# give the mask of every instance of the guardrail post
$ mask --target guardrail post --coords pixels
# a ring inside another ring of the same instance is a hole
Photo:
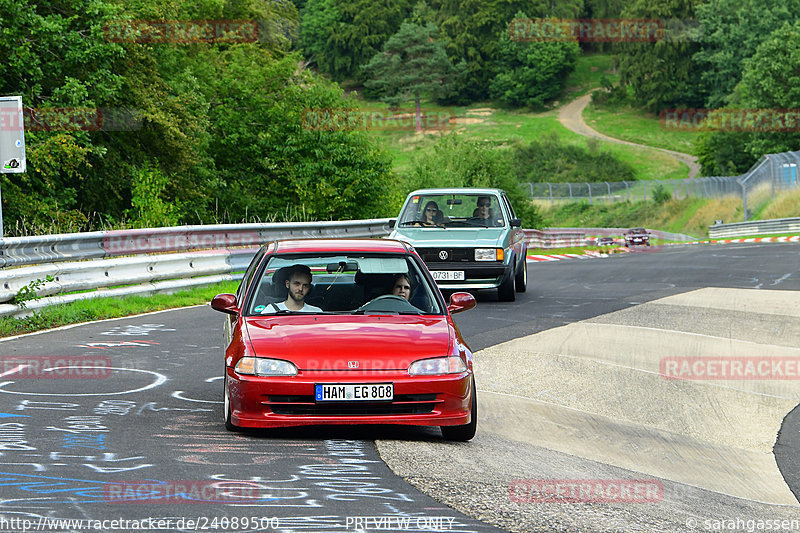
[[[591,184],[592,183],[588,182],[587,183],[589,194],[590,205],[593,205],[593,201],[591,188]]]
[[[742,190],[742,200],[743,204],[744,220],[745,222],[748,221],[747,199],[746,188],[745,184],[740,182],[740,183]]]

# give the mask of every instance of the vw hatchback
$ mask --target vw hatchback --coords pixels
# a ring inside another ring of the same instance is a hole
[[[517,217],[505,192],[499,189],[454,188],[416,190],[407,197],[390,237],[409,243],[415,248],[430,270],[440,288],[451,290],[496,289],[500,301],[515,301],[515,292],[525,292],[527,287],[526,240]]]
[[[423,262],[408,244],[390,240],[368,240],[313,239],[275,242],[262,247],[251,262],[236,294],[219,294],[212,300],[212,307],[229,315],[225,322],[226,339],[224,387],[225,426],[231,430],[325,424],[395,424],[439,426],[445,439],[467,441],[476,434],[477,404],[472,355],[450,314],[475,307],[475,298],[467,293],[453,293],[447,305]]]

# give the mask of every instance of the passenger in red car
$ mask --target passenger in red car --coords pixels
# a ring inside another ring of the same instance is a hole
[[[286,286],[288,289],[288,296],[286,301],[267,305],[267,312],[273,312],[279,310],[284,310],[302,312],[322,312],[321,308],[307,304],[304,301],[311,289],[312,274],[310,268],[306,265],[295,265],[292,269],[286,282]]]
[[[411,291],[411,284],[409,278],[406,274],[398,274],[395,278],[393,284],[392,293],[394,296],[398,296],[404,298],[405,300],[409,300]]]

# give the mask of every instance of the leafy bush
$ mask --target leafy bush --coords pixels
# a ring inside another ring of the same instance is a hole
[[[607,152],[600,150],[598,143],[589,143],[587,148],[562,143],[556,135],[552,134],[539,140],[514,145],[512,152],[513,167],[517,181],[521,183],[554,182],[564,183],[569,182],[594,182],[634,180],[635,174],[633,167]]]
[[[417,155],[413,161],[411,174],[400,182],[400,188],[403,192],[403,197],[412,190],[420,188],[451,187],[486,187],[502,189],[506,191],[518,217],[522,219],[523,228],[535,228],[541,226],[541,218],[537,209],[531,202],[526,191],[514,177],[511,153],[508,148],[497,147],[483,142],[465,139],[455,133],[441,138],[430,150]]]
[[[46,283],[55,281],[53,275],[47,275],[44,279],[38,278],[29,282],[28,285],[22,286],[17,292],[15,296],[10,302],[17,305],[24,310],[27,306],[27,302],[39,299],[41,297],[35,292],[43,287]]]
[[[542,108],[545,103],[558,97],[564,88],[567,77],[574,70],[580,50],[576,41],[544,41],[528,42],[511,39],[508,29],[500,33],[497,49],[498,56],[495,67],[498,72],[490,84],[490,96],[499,100],[508,106],[519,107]],[[518,12],[514,19],[528,19],[524,13]]]
[[[672,194],[662,186],[664,185],[660,183],[652,191],[651,196],[654,202],[658,205],[662,205],[671,199],[672,199]]]

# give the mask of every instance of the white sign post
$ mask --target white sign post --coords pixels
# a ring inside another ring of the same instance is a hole
[[[21,96],[0,96],[0,173],[23,173],[26,169],[23,109]],[[2,200],[0,192],[0,239],[3,235]]]

